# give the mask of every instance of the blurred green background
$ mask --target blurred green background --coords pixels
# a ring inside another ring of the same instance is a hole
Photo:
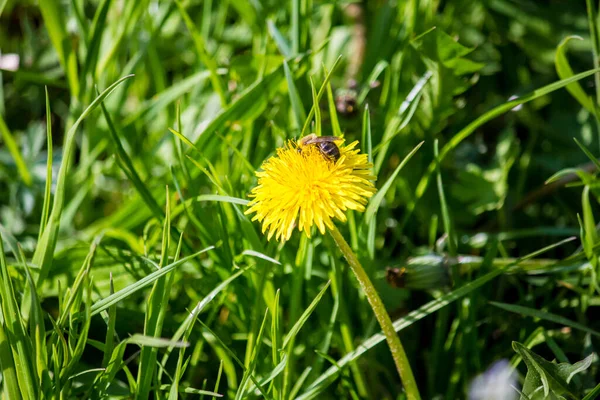
[[[23,332],[35,350],[27,363],[40,383],[31,396],[71,398],[196,398],[195,389],[223,394],[227,397],[402,399],[402,388],[385,342],[356,354],[379,330],[370,308],[330,237],[317,235],[311,240],[296,232],[286,244],[265,240],[258,225],[243,215],[246,196],[256,183],[255,170],[284,143],[320,123],[324,134],[344,133],[347,141],[360,140],[363,151],[371,153],[382,196],[370,215],[350,213],[348,223],[338,225],[371,276],[398,327],[424,399],[467,399],[471,380],[501,358],[512,360],[522,387],[530,363],[521,362],[510,343],[521,342],[545,360],[574,363],[594,353],[600,337],[598,279],[598,180],[600,76],[592,74],[553,84],[598,66],[598,5],[590,0],[415,0],[346,2],[253,0],[125,1],[0,0],[0,226],[6,262],[2,303],[12,292],[21,311],[16,319],[27,330],[30,319],[45,329],[46,350],[35,346],[34,333]],[[567,398],[596,398],[599,363],[595,355],[564,392],[552,385],[550,394]],[[187,261],[147,287],[141,284],[143,277],[209,246],[215,248]],[[7,388],[6,364],[26,356],[16,350],[0,355],[5,399],[24,389]],[[578,238],[525,262],[514,260],[573,236]],[[186,316],[203,299],[207,300],[194,325],[186,325]],[[177,329],[185,329],[186,350],[171,349]],[[131,73],[102,102],[93,100],[115,82]],[[132,289],[112,304],[101,303],[110,293]],[[423,145],[398,173],[403,158],[421,141]],[[26,274],[30,269],[39,299],[32,298]],[[12,333],[3,307],[8,343],[20,335]],[[39,317],[30,316],[30,304],[41,305]],[[152,336],[173,340],[165,343],[146,341]],[[409,261],[413,257],[433,254],[439,257]],[[168,129],[181,133],[195,148]]]

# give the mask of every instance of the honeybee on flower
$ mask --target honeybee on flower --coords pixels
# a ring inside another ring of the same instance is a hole
[[[357,148],[358,140],[346,145],[344,138],[332,137],[319,137],[315,133],[297,140],[290,140],[281,148],[277,149],[277,154],[264,162],[260,170],[256,172],[258,184],[250,193],[251,200],[246,214],[256,213],[252,219],[261,222],[263,233],[268,232],[269,241],[274,235],[277,240],[286,241],[290,238],[295,227],[310,237],[313,224],[323,234],[329,229],[333,229],[333,218],[346,222],[346,210],[364,211],[367,201],[376,191],[374,184],[376,178],[371,171],[372,167],[367,154],[361,154]]]

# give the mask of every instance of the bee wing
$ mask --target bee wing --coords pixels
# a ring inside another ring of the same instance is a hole
[[[319,136],[321,137],[317,137],[311,138],[309,139],[304,142],[305,145],[317,143],[321,143],[332,142],[339,140],[341,140],[341,138],[333,136]]]

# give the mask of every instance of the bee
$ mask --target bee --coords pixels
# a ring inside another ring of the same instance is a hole
[[[340,157],[340,151],[338,147],[334,142],[341,139],[339,137],[331,136],[318,136],[314,133],[306,136],[299,140],[300,147],[298,149],[301,153],[301,147],[313,144],[315,145],[323,156],[329,160],[335,163]]]

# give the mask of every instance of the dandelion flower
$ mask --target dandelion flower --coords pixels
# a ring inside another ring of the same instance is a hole
[[[256,213],[252,219],[261,222],[263,234],[267,231],[269,241],[275,234],[276,240],[287,241],[296,227],[310,237],[312,225],[315,225],[323,235],[327,228],[333,229],[333,217],[345,223],[347,209],[364,211],[366,202],[376,191],[373,182],[376,178],[371,173],[372,164],[368,162],[367,154],[360,154],[360,149],[355,149],[359,141],[344,145],[344,139],[340,139],[335,142],[341,154],[336,161],[325,156],[315,144],[303,145],[292,140],[277,150],[277,154],[264,162],[260,171],[256,172],[258,184],[249,195],[252,199],[246,214]]]

